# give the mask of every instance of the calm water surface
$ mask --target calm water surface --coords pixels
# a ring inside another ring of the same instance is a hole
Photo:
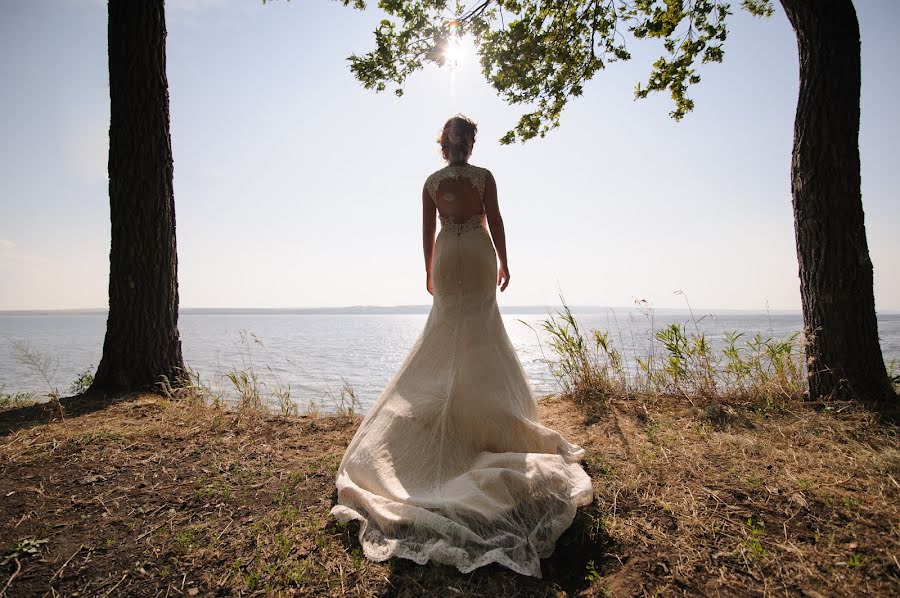
[[[356,391],[364,409],[373,403],[424,327],[427,314],[311,314],[183,313],[179,319],[185,360],[211,387],[229,392],[221,377],[228,369],[252,367],[266,383],[290,385],[292,399],[302,404],[315,400],[327,406],[345,379]],[[95,368],[100,359],[106,319],[103,313],[84,315],[58,313],[47,315],[0,315],[0,384],[5,392],[30,391],[47,392],[46,382],[17,358],[15,344],[25,343],[38,353],[52,358],[51,382],[64,392],[79,373]],[[781,337],[802,329],[801,314],[780,314],[750,313],[696,314],[696,324],[688,313],[671,312],[653,315],[653,320],[637,310],[607,311],[603,313],[575,313],[583,327],[609,330],[615,345],[628,357],[645,354],[653,330],[673,322],[686,323],[689,332],[699,329],[709,335],[715,346],[721,346],[722,335],[727,331]],[[547,394],[558,389],[542,356],[550,357],[547,336],[539,327],[546,314],[503,314],[508,333],[537,394]],[[900,358],[900,314],[879,315],[879,332],[886,362]]]

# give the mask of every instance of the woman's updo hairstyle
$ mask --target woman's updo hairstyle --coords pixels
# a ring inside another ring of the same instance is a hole
[[[472,151],[477,132],[477,124],[472,120],[462,114],[458,114],[446,121],[438,140],[444,160],[451,164],[466,162]]]

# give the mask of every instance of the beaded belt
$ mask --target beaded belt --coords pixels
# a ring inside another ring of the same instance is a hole
[[[462,223],[453,223],[450,218],[440,217],[441,229],[449,233],[455,233],[459,234],[478,229],[483,227],[481,219],[483,214],[475,214]]]

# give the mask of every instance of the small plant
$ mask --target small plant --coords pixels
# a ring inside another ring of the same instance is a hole
[[[0,385],[0,409],[16,407],[26,406],[32,403],[35,397],[34,393],[29,393],[17,392],[12,394],[5,392],[5,385]]]
[[[763,523],[759,520],[754,521],[752,517],[747,519],[746,524],[748,528],[747,536],[743,542],[744,547],[748,550],[751,556],[755,558],[760,558],[766,555],[766,551],[761,541],[765,534],[765,529]]]
[[[597,569],[596,565],[594,560],[589,560],[586,564],[586,580],[590,582],[594,582],[601,579],[601,575]]]
[[[549,316],[542,324],[542,328],[550,336],[549,344],[557,359],[548,361],[549,368],[562,389],[563,394],[584,404],[596,407],[601,406],[605,403],[606,397],[621,391],[625,385],[626,376],[621,355],[613,347],[608,333],[594,330],[591,335],[586,335],[562,297],[563,310]]]
[[[338,392],[337,398],[329,389],[326,394],[330,397],[331,401],[335,406],[336,412],[340,415],[350,418],[354,417],[361,409],[361,404],[355,390],[352,386],[346,379],[342,377],[342,382]]]
[[[314,399],[309,399],[305,405],[304,410],[304,414],[309,417],[316,419],[321,416],[322,410],[321,403]]]
[[[75,380],[69,385],[69,393],[73,395],[79,395],[85,393],[93,383],[94,379],[93,373],[93,366],[91,365],[77,376]]]
[[[194,531],[192,528],[188,528],[177,533],[174,538],[174,541],[177,546],[183,549],[189,549],[194,545],[195,541]]]
[[[606,528],[606,522],[602,515],[595,515],[591,513],[586,513],[588,522],[585,527],[588,537],[594,540],[598,539]]]
[[[298,414],[298,407],[291,397],[291,389],[289,384],[282,384],[280,380],[276,378],[276,382],[272,391],[273,397],[277,403],[280,415],[284,417],[289,417]],[[271,366],[268,371],[272,372]]]
[[[262,389],[261,383],[256,372],[251,369],[233,369],[228,371],[224,374],[226,379],[230,382],[238,397],[239,405],[240,412],[259,412],[263,410]]]
[[[261,413],[270,411],[272,407],[276,407],[281,415],[286,417],[298,414],[298,406],[292,397],[290,384],[283,383],[275,368],[266,364],[268,375],[264,378],[258,374],[254,362],[253,350],[257,347],[263,351],[267,360],[271,362],[273,358],[264,344],[255,334],[242,330],[240,334],[240,353],[243,367],[229,370],[223,375],[237,395],[239,410],[243,412]]]
[[[900,394],[900,362],[896,359],[892,359],[887,367],[888,376],[895,393]]]
[[[222,389],[214,390],[211,385],[202,381],[200,373],[189,367],[185,367],[175,381],[171,381],[165,376],[161,376],[157,386],[166,397],[173,400],[184,399],[190,404],[218,409],[222,407],[224,402]]]
[[[59,396],[59,392],[53,380],[55,378],[59,364],[58,359],[55,359],[34,349],[26,342],[14,342],[12,346],[15,360],[37,374],[44,382],[48,390],[48,396]]]
[[[865,556],[861,554],[857,553],[851,553],[847,560],[847,567],[858,567],[862,566],[865,560]]]
[[[17,542],[3,558],[0,562],[0,566],[5,566],[11,562],[16,561],[24,557],[36,555],[40,553],[41,546],[47,543],[48,539],[25,538]]]

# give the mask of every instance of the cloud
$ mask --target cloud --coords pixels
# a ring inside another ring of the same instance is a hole
[[[16,250],[17,244],[11,240],[5,239],[0,239],[0,263],[13,264],[48,264],[53,262],[46,257],[36,254],[26,253]]]

